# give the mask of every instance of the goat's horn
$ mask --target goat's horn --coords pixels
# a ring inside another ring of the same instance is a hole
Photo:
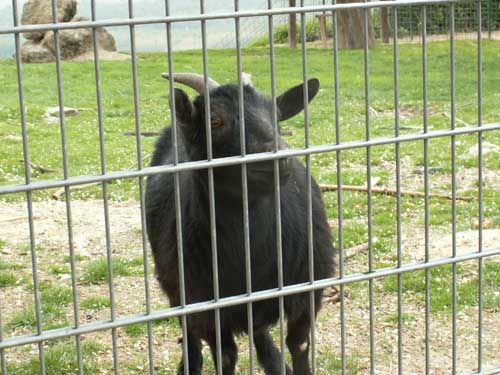
[[[198,93],[203,94],[204,92],[205,83],[204,76],[199,74],[193,73],[174,73],[173,78],[175,82],[183,84],[197,91]],[[207,83],[209,91],[214,89],[220,86],[220,84],[208,77]],[[170,77],[168,73],[162,73],[162,78],[169,79]]]
[[[244,85],[248,85],[253,87],[253,83],[251,79],[252,75],[248,73],[242,72],[242,80]]]

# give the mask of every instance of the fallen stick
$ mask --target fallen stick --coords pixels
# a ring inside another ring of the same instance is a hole
[[[148,161],[151,158],[152,154],[153,153],[148,153],[150,154],[146,154],[142,159],[143,164],[144,163]],[[137,161],[135,162],[129,166],[128,167],[126,170],[130,170],[135,169],[138,167],[138,163]]]
[[[380,188],[372,187],[371,191],[374,193],[384,194],[393,196],[397,196],[398,193],[396,189]],[[342,190],[364,192],[368,192],[368,187],[364,186],[342,185]],[[319,189],[323,192],[327,192],[336,191],[339,189],[338,185],[332,185],[322,184]],[[424,192],[410,191],[400,191],[400,195],[405,195],[419,197],[424,197],[426,196]],[[429,194],[429,198],[440,198],[450,200],[454,198],[450,195],[440,194]],[[474,199],[471,197],[456,196],[456,200],[465,201],[471,201]]]
[[[11,223],[22,222],[26,222],[28,218],[28,216],[19,216],[15,217],[3,219],[0,219],[0,223]],[[38,220],[42,218],[43,217],[35,215],[31,218],[34,220]]]
[[[355,256],[360,253],[365,252],[369,250],[369,243],[363,243],[343,250],[343,257],[344,261],[345,261]],[[336,257],[334,259],[334,263],[338,270],[339,266],[339,259],[340,258]],[[378,240],[375,236],[372,243],[374,244],[379,241]]]
[[[364,252],[365,252],[369,249],[369,245],[368,243],[364,243],[362,244],[356,245],[350,248],[344,249],[344,260],[346,260],[353,257],[359,253]],[[373,244],[377,243],[377,238],[373,238]]]
[[[472,125],[456,117],[455,118],[455,122],[459,123],[465,126],[466,127],[471,127]],[[445,112],[441,113],[446,117],[451,120],[451,115]]]
[[[73,186],[70,187],[70,192],[81,190],[83,190],[87,188],[99,185],[103,183],[101,181],[85,184]],[[58,190],[52,194],[52,199],[56,200],[60,200],[65,193],[65,188],[63,188]]]
[[[38,171],[41,173],[46,173],[59,172],[59,170],[55,169],[53,169],[39,165],[29,160],[28,159],[28,163],[31,169]],[[24,160],[20,160],[20,162],[24,162]]]
[[[158,131],[141,131],[139,134],[142,136],[147,137],[151,137],[158,136],[162,133]],[[124,135],[131,136],[135,136],[137,132],[133,131],[127,131],[122,134]]]

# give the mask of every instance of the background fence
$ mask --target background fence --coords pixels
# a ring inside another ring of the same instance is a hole
[[[281,8],[172,16],[166,2],[166,15],[134,19],[133,2],[128,2],[130,18],[83,22],[21,26],[16,2],[12,0],[14,27],[0,27],[0,34],[15,38],[15,62],[1,62],[6,91],[1,118],[19,138],[2,137],[7,151],[15,141],[23,166],[1,165],[5,173],[1,187],[3,218],[0,305],[0,367],[3,374],[120,373],[172,373],[180,356],[176,338],[180,330],[173,318],[327,287],[328,300],[313,334],[314,373],[449,373],[500,374],[498,347],[498,313],[500,306],[498,233],[492,230],[498,226],[498,154],[500,128],[498,106],[498,43],[483,40],[475,25],[486,26],[483,3],[442,0],[397,0],[391,3],[315,4],[296,9]],[[325,200],[338,247],[339,275],[333,278],[169,309],[153,280],[144,225],[144,179],[149,175],[242,164],[294,156],[301,158],[320,182],[336,183],[337,187]],[[160,114],[155,121],[159,129],[169,112],[156,109],[159,86],[150,86],[161,71],[179,71],[177,65],[220,76],[225,81],[241,80],[241,67],[253,74],[255,85],[275,97],[277,86],[284,86],[286,74],[299,80],[325,71],[319,107],[311,106],[308,116],[287,124],[295,134],[288,150],[152,168],[146,166],[152,144],[139,136],[151,112]],[[151,73],[141,70],[148,58],[135,52],[135,28],[148,24],[165,23],[168,42],[173,23],[201,22],[201,39],[206,40],[206,22],[217,19],[234,20],[236,31],[242,18],[265,18],[271,31],[274,19],[295,11],[305,20],[307,14],[335,11],[331,27],[335,41],[338,13],[351,9],[377,10],[382,5],[389,8],[393,43],[380,51],[368,49],[365,27],[365,49],[344,54],[337,49],[310,51],[304,42],[296,55],[271,45],[253,60],[254,49],[247,58],[239,42],[235,51],[171,54],[171,43]],[[22,33],[38,30],[60,31],[84,26],[93,28],[95,60],[91,63],[62,64],[56,41],[56,66],[22,65],[20,51]],[[115,73],[110,62],[100,62],[95,28],[129,26],[131,60]],[[37,133],[38,103],[47,91],[59,107],[59,128]],[[84,119],[93,132],[65,115],[64,103],[85,103],[89,94],[95,105]],[[46,157],[58,150],[59,174],[44,176],[32,159]],[[241,350],[245,339],[240,340],[240,373],[260,373],[250,354]],[[374,178],[379,174],[394,188],[391,196],[378,197]],[[76,188],[93,184],[89,197],[101,199],[93,211]],[[456,44],[455,34],[461,29],[477,33],[472,44]],[[426,40],[431,32],[449,33],[449,44],[432,45]],[[129,144],[120,138],[122,121],[134,127],[135,140]],[[401,36],[419,35],[420,45],[404,47],[398,43]],[[365,188],[366,192],[350,195],[341,188],[347,184]],[[45,194],[57,191],[65,202],[45,202]],[[118,202],[122,195],[136,199],[131,209]],[[135,227],[134,238],[122,237],[122,228]],[[91,145],[82,159],[74,150],[87,144]],[[417,184],[412,198],[406,198],[410,181]],[[92,239],[83,246],[78,241],[82,233]],[[21,230],[27,231],[18,244],[13,241]],[[233,65],[231,78],[228,73],[224,57]],[[46,81],[54,79],[51,86],[38,86],[38,81]],[[55,221],[65,230],[50,232]],[[283,334],[273,332],[284,349]],[[17,100],[17,110],[12,111],[8,101]],[[132,154],[132,167],[129,159],[119,160],[127,152]],[[259,61],[265,61],[269,70],[259,69]],[[130,260],[120,247],[135,254]],[[81,77],[94,79],[85,87]],[[109,86],[109,80],[126,86]],[[430,23],[439,15],[439,26]],[[435,197],[436,191],[449,197]]]

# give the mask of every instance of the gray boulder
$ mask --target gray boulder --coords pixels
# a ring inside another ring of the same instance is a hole
[[[29,0],[24,4],[21,22],[24,25],[53,23],[51,0]],[[77,11],[77,0],[57,0],[57,22],[68,22],[74,17]],[[39,41],[43,39],[45,32],[42,31],[38,32],[33,32],[25,33],[24,36],[26,39]]]
[[[93,50],[93,34],[91,28],[84,28],[78,29],[59,30],[59,40],[61,56],[62,60],[71,59]],[[103,28],[96,28],[97,32],[99,47],[100,49],[108,51],[116,51],[116,45],[114,37]],[[55,54],[55,45],[53,32],[47,32],[41,44]],[[77,22],[88,21],[88,18],[82,17],[75,17],[69,22]]]
[[[21,58],[24,63],[46,63],[55,61],[55,57],[51,50],[40,44],[31,40],[29,40],[23,44],[21,48]]]

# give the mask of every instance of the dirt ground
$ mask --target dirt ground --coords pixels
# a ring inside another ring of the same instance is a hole
[[[50,265],[63,263],[64,256],[68,254],[66,203],[59,201],[41,201],[33,204],[35,241],[37,246],[40,280],[53,280],[61,285],[70,286],[70,275],[64,274],[54,275],[48,272]],[[84,259],[77,264],[77,275],[91,260],[106,255],[105,221],[102,201],[71,201],[75,253]],[[376,374],[396,374],[397,370],[397,296],[375,289],[375,352]],[[351,294],[348,284],[345,302],[347,356],[358,361],[356,373],[368,373],[370,349],[368,344],[369,320],[368,289],[366,285]],[[32,269],[29,247],[29,230],[25,204],[0,202],[0,240],[5,242],[0,255],[2,260],[26,265],[24,271],[28,280]],[[130,259],[143,256],[140,210],[138,202],[121,202],[110,202],[110,243],[113,255]],[[425,364],[425,307],[405,299],[403,310],[413,318],[403,322],[403,367],[406,374],[422,374]],[[451,372],[452,338],[451,314],[433,313],[430,318],[431,374],[442,374]],[[475,306],[460,311],[457,317],[457,362],[459,372],[471,371],[477,367],[478,313]],[[116,277],[114,283],[116,315],[120,317],[145,312],[145,297],[144,276]],[[328,302],[320,313],[317,325],[317,338],[318,358],[331,354],[340,357],[340,305],[336,302]],[[153,332],[155,367],[172,374],[180,355],[177,339],[181,331],[171,324],[155,326]],[[118,333],[118,346],[121,364],[127,374],[147,372],[147,335],[132,338],[119,328]],[[484,311],[483,315],[484,365],[500,365],[500,337],[499,312]],[[1,289],[0,303],[3,322],[7,322],[15,313],[32,304],[32,293],[22,285]],[[423,228],[405,228],[403,247],[406,261],[422,261],[424,257]],[[451,236],[448,227],[431,230],[431,257],[446,257],[451,255]],[[86,335],[83,339],[101,342],[106,349],[98,354],[102,374],[108,373],[112,365],[111,336],[108,331]],[[473,230],[457,233],[457,254],[477,251],[478,231]],[[108,296],[108,284],[88,285],[78,281],[78,295],[80,301],[90,296]],[[154,278],[150,261],[148,261],[152,309],[164,308],[168,306]],[[109,309],[79,309],[79,319],[82,324],[109,318]],[[36,353],[36,346],[6,351],[7,359],[18,362]],[[500,242],[500,229],[484,230],[484,248],[495,248]],[[10,332],[4,332],[4,337],[29,333],[27,329],[20,328]],[[246,338],[240,338],[240,359],[245,357]],[[318,374],[329,374],[322,361],[318,361]],[[71,304],[67,312],[69,322],[73,320]],[[477,261],[469,266],[477,269]]]

